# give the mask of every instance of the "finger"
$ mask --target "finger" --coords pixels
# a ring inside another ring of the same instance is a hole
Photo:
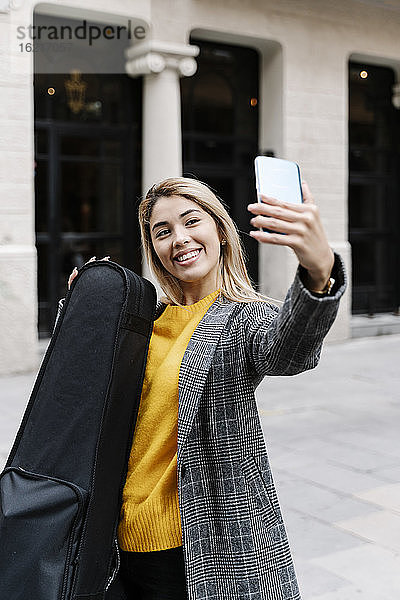
[[[110,260],[110,256],[105,256],[105,257],[100,260]]]
[[[271,216],[276,217],[285,221],[292,222],[298,220],[298,213],[286,209],[281,206],[274,206],[270,204],[268,205],[264,203],[263,204],[257,203],[259,204],[254,204],[248,205],[248,210],[252,213],[257,215]]]
[[[279,202],[279,199],[274,197],[270,197],[262,194],[258,194],[259,199],[260,197],[261,203],[274,203]]]
[[[288,235],[282,235],[260,231],[259,230],[255,231],[251,230],[249,234],[260,242],[272,244],[277,245],[285,245],[291,247],[291,240]]]
[[[74,268],[70,275],[68,279],[68,285],[69,287],[73,280],[77,275],[78,274],[77,267],[74,267]]]
[[[78,273],[77,267],[74,267],[74,268],[69,277],[69,279],[73,279]]]
[[[260,215],[257,216],[252,218],[250,222],[253,227],[265,227],[279,232],[288,233],[300,233],[300,231],[297,223],[292,223],[271,217],[267,217]]]
[[[303,198],[303,202],[307,204],[315,204],[315,202],[312,195],[308,185],[306,181],[302,179],[302,188]]]
[[[280,206],[286,209],[295,211],[299,212],[303,212],[304,208],[303,204],[297,204],[283,201],[272,197],[268,197],[263,195],[260,195],[260,199],[261,198],[263,203],[267,204],[271,204],[276,206]]]

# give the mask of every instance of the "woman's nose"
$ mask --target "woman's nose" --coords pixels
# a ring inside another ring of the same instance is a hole
[[[176,245],[184,244],[188,239],[189,241],[189,237],[187,233],[184,229],[180,229],[175,231],[174,240],[173,242],[175,246]]]

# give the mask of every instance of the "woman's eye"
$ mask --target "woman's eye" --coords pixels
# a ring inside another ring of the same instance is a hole
[[[194,218],[187,221],[186,224],[187,225],[194,222],[195,223],[199,221],[199,219],[195,218]],[[169,230],[165,229],[166,230],[162,230],[157,233],[156,237],[158,237],[162,235]]]

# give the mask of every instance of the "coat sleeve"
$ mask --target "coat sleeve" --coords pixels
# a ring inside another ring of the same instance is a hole
[[[59,318],[63,308],[65,300],[65,298],[63,298],[59,300],[58,304],[58,308],[56,317],[53,329],[52,334],[53,335]]]
[[[246,354],[257,386],[266,375],[279,376],[294,375],[316,367],[319,361],[323,341],[338,313],[339,301],[347,286],[347,278],[343,258],[334,251],[335,262],[330,275],[336,279],[330,296],[319,296],[310,292],[303,284],[302,279],[307,271],[299,264],[292,284],[280,309],[266,302],[256,302],[246,305],[241,312]]]

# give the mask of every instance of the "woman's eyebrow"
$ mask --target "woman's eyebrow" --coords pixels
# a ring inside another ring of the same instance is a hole
[[[179,215],[180,217],[181,218],[185,216],[190,213],[195,212],[202,212],[198,209],[188,209]],[[152,230],[153,232],[155,228],[162,225],[167,225],[168,223],[168,221],[162,221],[155,223],[152,228]]]

